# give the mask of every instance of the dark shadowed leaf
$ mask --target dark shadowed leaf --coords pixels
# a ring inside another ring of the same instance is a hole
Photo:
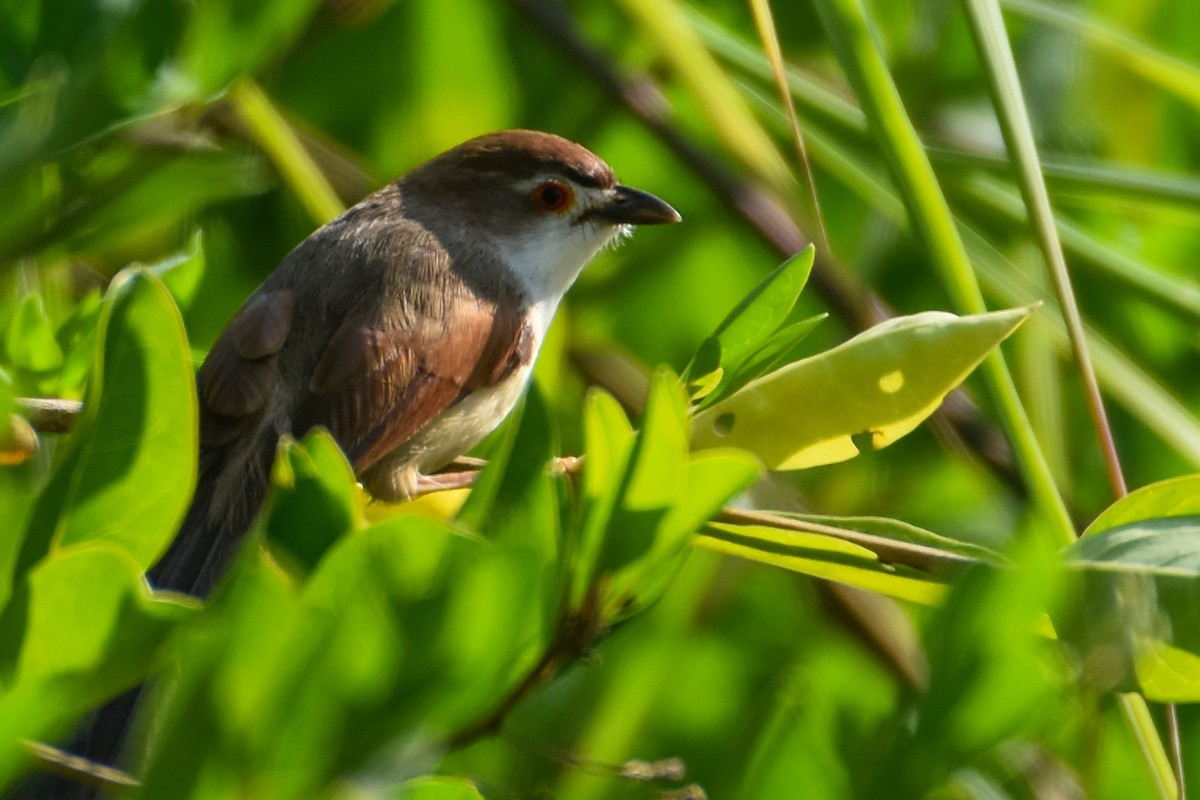
[[[307,434],[301,444],[287,438],[281,443],[273,470],[273,486],[261,524],[270,546],[279,545],[307,571],[313,569],[333,543],[345,534],[364,525],[360,498],[356,492],[353,472],[345,456],[330,434],[323,429],[316,429]]]

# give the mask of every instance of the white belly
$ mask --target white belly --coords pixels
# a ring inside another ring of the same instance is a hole
[[[416,434],[403,448],[408,454],[408,460],[420,473],[428,474],[444,466],[470,449],[495,429],[513,408],[529,380],[532,365],[527,365],[516,370],[507,378],[496,385],[475,391],[459,402],[444,411]]]
[[[497,427],[512,409],[529,380],[532,366],[527,364],[496,385],[473,392],[467,397],[444,411],[396,450],[386,456],[360,476],[363,485],[375,498],[392,502],[408,499],[415,495],[419,475],[427,475],[441,468],[469,450]]]
[[[416,491],[418,475],[429,475],[468,451],[498,426],[513,408],[530,378],[534,361],[560,298],[554,296],[536,301],[529,310],[528,321],[532,329],[533,347],[529,363],[516,369],[511,375],[495,385],[474,391],[461,401],[445,410],[403,444],[360,476],[362,483],[374,497],[388,501],[396,501],[412,497]]]

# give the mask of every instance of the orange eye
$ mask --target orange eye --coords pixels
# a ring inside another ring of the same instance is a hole
[[[569,185],[558,181],[550,180],[539,185],[532,191],[532,199],[535,207],[544,212],[559,214],[564,212],[570,208],[574,200],[573,191]]]

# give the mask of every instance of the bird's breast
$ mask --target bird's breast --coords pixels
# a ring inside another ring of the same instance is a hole
[[[494,385],[473,391],[443,411],[403,446],[409,455],[409,462],[423,475],[441,468],[469,450],[495,429],[513,408],[529,380],[532,370],[532,361],[520,366],[509,375]]]

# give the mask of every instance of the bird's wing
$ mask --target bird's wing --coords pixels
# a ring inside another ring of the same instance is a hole
[[[287,289],[258,292],[247,301],[212,347],[198,375],[198,389],[201,418],[201,444],[205,447],[220,447],[247,433],[280,388],[278,365],[279,355],[292,329],[295,301],[293,293]]]
[[[331,431],[360,475],[468,392],[496,384],[533,358],[534,344],[521,295],[494,278],[500,271],[486,271],[493,279],[485,288],[472,288],[449,268],[448,255],[436,242],[417,234],[404,237],[398,225],[368,227],[368,249],[345,247],[335,252],[315,241],[307,254],[293,254],[298,263],[329,263],[328,272],[354,275],[358,289],[341,312],[292,289],[292,279],[263,287],[245,304],[214,345],[199,374],[203,446],[219,449],[256,430],[266,413],[296,436],[320,424]],[[280,397],[289,408],[268,407]],[[336,290],[324,286],[325,298]]]
[[[297,433],[315,424],[325,425],[339,441],[359,474],[395,449],[468,392],[496,384],[532,358],[532,335],[519,303],[482,300],[459,286],[458,297],[442,305],[443,313],[436,316],[410,312],[402,325],[390,325],[352,312],[339,327],[319,359],[308,386],[309,393],[296,414]]]

